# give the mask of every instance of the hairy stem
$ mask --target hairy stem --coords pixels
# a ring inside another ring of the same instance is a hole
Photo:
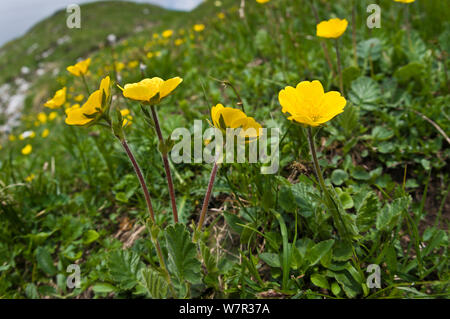
[[[176,223],[178,223],[178,214],[176,204],[175,192],[174,190],[173,181],[170,168],[166,149],[160,153],[163,160],[169,191],[174,221]],[[164,142],[165,144],[160,126],[158,116],[155,108],[152,104],[151,108],[152,116],[154,121],[155,127],[156,132],[161,146]]]
[[[81,74],[81,77],[84,85],[88,95],[89,97],[90,93],[91,95],[90,90],[88,85],[84,74]]]
[[[314,139],[311,127],[308,127],[307,131],[308,133],[308,138],[310,149],[313,159],[313,165],[321,188],[323,192],[329,207],[331,213],[334,220],[334,223],[337,229],[340,236],[347,239],[347,235],[348,233],[347,228],[343,219],[336,204],[327,189],[319,163],[317,156]]]
[[[325,41],[320,41],[320,43],[324,52],[324,55],[328,65],[334,77],[336,75],[335,72],[326,43],[323,42]],[[314,5],[314,4],[313,0],[312,0],[309,2],[315,18],[316,22],[316,24],[319,24],[320,22],[319,16],[316,8]]]
[[[341,57],[339,47],[339,42],[337,38],[335,41],[336,54],[337,60],[337,64],[339,79],[340,92],[342,95],[344,94],[343,83],[342,67],[341,62]]]
[[[139,181],[144,194],[147,206],[152,222],[155,223],[155,216],[152,204],[150,195],[144,178],[141,170],[131,150],[130,149],[128,144],[125,139],[120,140],[120,141],[124,149],[132,164]]]
[[[197,239],[198,234],[201,230],[203,226],[205,220],[206,214],[209,204],[216,176],[217,176],[218,166],[217,159],[214,163],[210,176],[210,180],[209,181],[208,186],[203,203],[199,221],[198,220],[197,231],[194,236],[194,241],[198,240]]]
[[[120,141],[133,166],[143,191],[152,223],[155,224],[155,216],[152,204],[150,195],[144,178],[141,170],[128,144],[125,139],[120,140]],[[152,240],[155,246],[160,264],[160,268],[161,267],[166,277],[172,294],[175,299],[176,295],[173,285],[171,281],[170,275],[167,269],[162,252],[159,242],[157,238],[153,238],[153,234],[151,234]]]

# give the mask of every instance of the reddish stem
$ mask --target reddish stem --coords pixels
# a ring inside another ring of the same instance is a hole
[[[178,214],[176,204],[175,194],[172,177],[168,159],[166,151],[161,152],[168,184],[169,192],[173,214],[174,222],[178,224]],[[164,143],[164,140],[160,126],[157,113],[155,108],[152,104],[151,108],[152,116],[155,124],[155,128],[160,144]]]
[[[203,224],[205,220],[207,209],[209,205],[210,200],[215,179],[217,174],[218,168],[217,160],[216,162],[215,160],[213,168],[211,172],[210,178],[206,194],[204,199],[201,213],[197,228],[197,231],[200,232],[202,228]]]
[[[155,217],[150,195],[144,178],[141,170],[136,160],[127,143],[125,139],[124,139],[120,141],[126,152],[133,166],[139,181],[141,185],[150,215],[151,218],[153,223],[155,223]]]

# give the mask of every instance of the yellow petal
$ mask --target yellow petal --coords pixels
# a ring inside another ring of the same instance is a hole
[[[176,89],[179,84],[183,81],[183,79],[179,77],[175,77],[163,82],[160,88],[160,97],[161,99],[165,97],[171,93],[172,91]]]
[[[92,121],[94,120],[89,118],[85,116],[82,108],[78,108],[71,111],[66,115],[68,115],[65,121],[66,124],[71,125],[83,125],[87,124]]]
[[[123,90],[124,97],[139,101],[144,101],[149,102],[159,91],[160,87],[163,82],[163,80],[159,78],[154,78],[150,79],[145,79],[137,83],[126,84]]]
[[[101,111],[101,105],[102,93],[98,90],[94,92],[90,95],[90,96],[86,102],[81,108],[82,113],[89,115],[91,115],[97,113]]]

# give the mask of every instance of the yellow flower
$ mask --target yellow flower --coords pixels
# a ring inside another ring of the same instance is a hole
[[[75,105],[71,107],[66,110],[67,117],[65,121],[68,125],[86,125],[96,120],[97,116],[95,115],[101,114],[104,110],[105,105],[102,105],[102,101],[108,101],[110,96],[110,77],[108,76],[101,81],[100,88],[91,94],[88,99],[82,107]]]
[[[52,109],[56,109],[62,106],[66,101],[66,91],[67,91],[66,87],[64,87],[56,92],[53,98],[47,101],[44,105],[44,106]]]
[[[222,20],[226,18],[224,17],[226,17],[224,13],[221,12],[217,14],[217,17]]]
[[[261,136],[261,132],[262,126],[258,123],[251,117],[248,117],[242,110],[230,107],[225,107],[221,104],[217,104],[216,106],[212,107],[211,112],[211,118],[214,126],[220,130],[225,133],[227,128],[236,129],[241,128],[240,136],[242,137],[257,138]],[[255,129],[250,131],[245,131],[249,129]]]
[[[289,120],[295,121],[299,123],[315,127],[320,125],[330,120],[340,113],[342,113],[346,104],[346,100],[338,91],[332,91],[325,93],[322,84],[316,80],[311,82],[307,81],[304,81],[298,84],[296,88],[289,86],[279,92],[279,101],[282,107],[282,112],[290,114]]]
[[[148,52],[147,54],[147,58],[151,59],[154,55],[152,52]]]
[[[119,72],[125,68],[125,64],[121,62],[115,62],[115,68],[117,72]]]
[[[269,2],[271,0],[256,0],[257,3],[264,4]]]
[[[44,138],[48,137],[49,133],[50,133],[49,129],[46,128],[42,133],[42,138]]]
[[[35,179],[35,174],[32,173],[32,174],[25,178],[26,183],[27,182],[30,182]]]
[[[42,112],[38,113],[37,117],[39,122],[43,124],[45,124],[47,121],[47,117],[46,113]]]
[[[130,69],[137,68],[135,67],[139,66],[139,61],[135,60],[134,61],[130,61],[128,64],[128,68]]]
[[[318,37],[329,38],[338,38],[345,32],[348,25],[348,21],[345,19],[334,18],[327,21],[323,21],[318,24],[316,30],[316,34]]]
[[[203,24],[195,24],[193,28],[195,30],[193,31],[199,32],[201,32],[205,29],[205,25]]]
[[[27,144],[21,151],[22,154],[25,155],[29,155],[32,151],[32,146],[29,144]]]
[[[83,101],[84,97],[84,95],[82,94],[77,95],[74,99],[76,102],[80,102]]]
[[[125,117],[130,114],[130,110],[128,109],[124,109],[120,110],[121,115],[124,117]]]
[[[412,3],[416,0],[394,0],[395,2],[408,3]]]
[[[157,77],[152,78],[147,78],[137,83],[126,84],[122,90],[124,97],[134,100],[139,101],[146,104],[155,104],[159,103],[162,99],[169,95],[183,80],[179,77],[172,78],[166,81]]]
[[[179,46],[183,44],[184,42],[184,40],[182,39],[176,39],[175,42],[174,42],[176,46]]]
[[[84,75],[87,73],[91,60],[91,58],[88,58],[88,59],[81,61],[72,66],[68,66],[66,69],[72,74],[76,76],[79,76]]]
[[[123,120],[122,125],[122,127],[124,127],[128,126],[132,124],[133,117],[131,115],[127,115]]]
[[[54,111],[52,112],[48,115],[48,119],[51,121],[55,119],[58,115],[58,113]]]
[[[11,134],[11,136],[10,134],[8,138],[9,140],[10,141],[15,141],[16,140],[16,136]]]
[[[169,29],[170,30],[165,30],[162,34],[163,38],[169,38],[173,35],[173,31]]]

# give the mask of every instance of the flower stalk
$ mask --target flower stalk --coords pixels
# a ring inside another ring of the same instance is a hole
[[[339,40],[337,39],[335,39],[335,45],[337,61],[337,66],[339,78],[339,82],[340,92],[342,94],[344,94],[343,81],[342,67],[341,60],[341,56],[339,46]]]
[[[150,195],[144,178],[141,170],[131,150],[130,149],[126,139],[121,139],[120,141],[124,149],[132,164],[139,181],[144,194],[147,206],[152,222],[155,223],[155,216],[154,211],[151,200],[151,196]]]
[[[197,230],[194,235],[194,242],[196,242],[198,238],[198,234],[201,232],[205,219],[210,200],[216,176],[217,176],[218,166],[217,159],[214,163],[210,176],[210,177],[207,189],[203,203],[201,212],[197,227]]]
[[[136,160],[125,138],[119,139],[124,149],[132,164],[139,181],[144,194],[152,225],[156,225],[155,215],[152,204],[150,195],[146,183],[139,165]],[[169,287],[173,296],[176,296],[174,288],[170,278],[170,275],[167,269],[159,242],[156,235],[151,232],[151,237],[156,249],[161,268],[168,282]]]
[[[326,199],[326,201],[332,215],[336,227],[340,236],[345,239],[348,239],[348,233],[347,228],[343,219],[336,204],[330,194],[326,186],[320,166],[317,155],[314,138],[311,127],[308,127],[307,130],[308,140],[312,157],[313,159],[313,164],[316,175],[319,181],[319,184]]]
[[[82,81],[84,85],[88,95],[88,97],[91,93],[89,87],[87,83],[86,78],[84,74],[81,74]]]
[[[171,172],[168,159],[168,151],[166,147],[160,147],[161,155],[163,160],[169,191],[174,221],[176,223],[178,223],[178,214],[176,205],[176,201],[175,194]],[[157,113],[154,105],[152,105],[151,108],[152,117],[155,125],[154,127],[158,137],[160,145],[162,145],[165,143],[162,134]]]

